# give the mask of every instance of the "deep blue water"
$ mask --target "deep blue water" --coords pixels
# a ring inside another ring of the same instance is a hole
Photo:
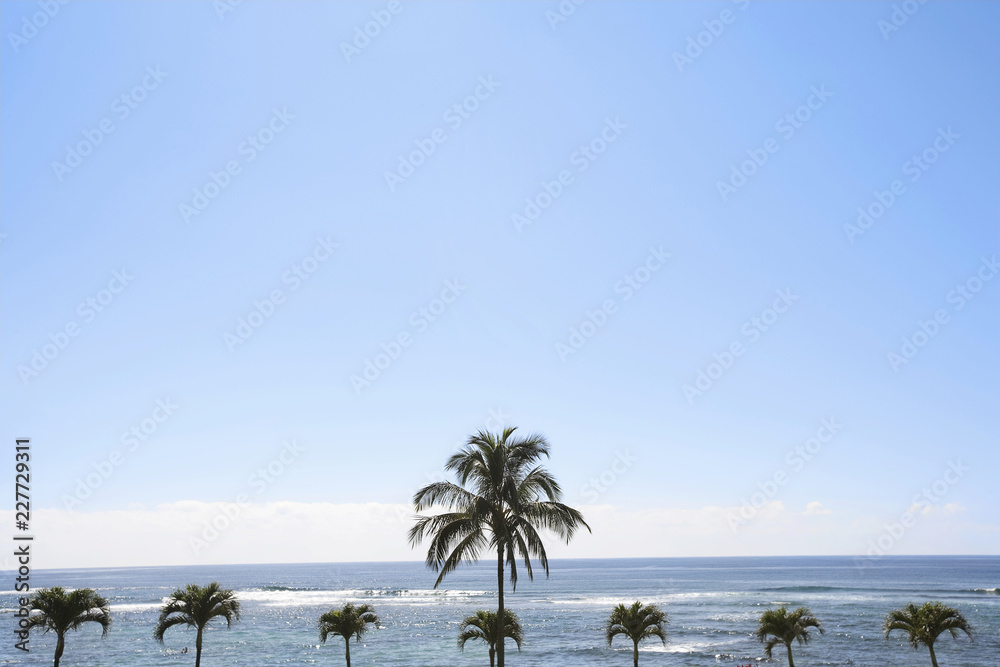
[[[507,592],[506,602],[524,622],[526,639],[522,652],[509,648],[509,665],[546,666],[631,665],[631,644],[624,641],[609,650],[603,642],[602,623],[616,603],[640,600],[661,605],[670,617],[668,645],[650,642],[641,647],[640,665],[739,665],[762,658],[762,647],[752,636],[757,616],[771,605],[807,606],[823,622],[826,633],[795,649],[796,665],[930,665],[926,649],[912,650],[900,636],[886,642],[879,630],[888,611],[911,602],[940,600],[961,610],[977,630],[975,641],[942,636],[935,647],[942,667],[995,665],[1000,659],[1000,566],[999,557],[887,557],[860,569],[850,557],[775,557],[581,560],[554,560],[550,579],[538,575],[532,583],[522,572],[516,593]],[[179,586],[216,581],[237,591],[242,603],[242,621],[229,630],[221,623],[207,633],[202,665],[344,665],[342,639],[320,646],[315,626],[320,613],[349,601],[374,604],[383,626],[351,647],[353,665],[489,665],[486,649],[470,643],[463,654],[455,647],[459,621],[476,609],[495,607],[495,565],[468,566],[449,576],[439,590],[432,590],[435,575],[419,563],[356,563],[53,570],[33,572],[34,586],[93,587],[110,600],[114,626],[106,639],[93,624],[69,635],[62,666],[193,665],[195,656],[178,652],[194,643],[194,632],[180,627],[169,630],[162,647],[150,637],[163,598]],[[12,649],[13,597],[7,585],[0,599],[4,631],[0,659],[16,664],[50,664],[55,642],[51,635],[33,635],[30,655]]]

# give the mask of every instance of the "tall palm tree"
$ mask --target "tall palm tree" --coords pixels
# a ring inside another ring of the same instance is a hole
[[[195,667],[200,667],[203,633],[210,620],[219,616],[227,621],[227,628],[240,619],[240,604],[234,592],[228,589],[222,589],[216,581],[207,586],[203,587],[191,583],[184,589],[178,589],[171,594],[162,609],[153,634],[155,640],[163,644],[165,631],[176,625],[186,625],[196,629],[196,660]]]
[[[461,623],[458,644],[459,648],[464,651],[464,646],[467,641],[475,639],[485,642],[489,647],[490,667],[494,667],[497,644],[501,642],[498,632],[497,614],[491,611],[479,610],[474,615],[466,617]],[[505,616],[503,628],[504,639],[512,639],[520,652],[524,638],[522,625],[516,614],[508,609],[504,609]]]
[[[40,626],[44,633],[55,631],[57,639],[53,667],[58,667],[64,651],[66,633],[70,630],[76,630],[85,623],[91,622],[99,624],[102,628],[102,637],[106,636],[111,626],[111,621],[108,601],[91,588],[79,589],[68,592],[59,586],[36,591],[29,600],[29,608],[40,613],[32,613],[27,620],[27,631]]]
[[[432,569],[440,572],[434,587],[462,563],[476,562],[486,548],[497,552],[498,618],[498,636],[504,636],[504,582],[505,566],[509,568],[512,589],[517,590],[517,557],[521,557],[529,579],[533,579],[531,557],[536,557],[548,577],[549,571],[547,555],[537,529],[550,529],[568,543],[580,525],[589,529],[580,512],[559,502],[562,492],[554,477],[537,462],[549,454],[549,443],[541,435],[515,436],[516,427],[508,427],[501,433],[480,431],[446,462],[445,469],[454,472],[458,483],[436,482],[423,487],[414,496],[415,511],[421,512],[439,504],[452,511],[434,516],[419,516],[409,535],[410,545],[415,546],[428,536],[431,540],[425,563]],[[497,666],[504,667],[504,645],[501,641],[497,646]]]
[[[947,631],[956,639],[962,631],[972,640],[973,628],[958,610],[938,602],[927,602],[918,608],[913,602],[900,610],[895,610],[889,613],[883,628],[887,640],[892,630],[900,630],[907,633],[909,642],[915,650],[921,644],[928,646],[933,667],[938,667],[934,649],[934,643],[938,636]]]
[[[608,647],[612,647],[613,638],[618,635],[625,635],[634,642],[633,661],[634,667],[638,667],[639,654],[638,649],[639,643],[643,640],[654,637],[659,637],[665,646],[667,639],[667,634],[664,626],[670,622],[667,616],[658,606],[651,604],[643,606],[640,601],[636,601],[630,607],[620,603],[614,608],[606,623],[605,630]]]
[[[789,667],[794,667],[794,663],[791,648],[793,640],[803,644],[808,643],[810,636],[807,628],[816,627],[821,635],[825,632],[819,620],[806,607],[801,607],[789,613],[784,605],[778,609],[765,611],[760,617],[756,637],[764,644],[765,654],[768,659],[772,659],[772,649],[779,644],[784,644],[787,650]]]
[[[345,640],[347,667],[351,665],[349,641],[353,635],[359,643],[361,636],[367,632],[369,623],[379,627],[380,623],[379,619],[370,605],[364,604],[356,606],[348,602],[341,610],[332,610],[321,615],[318,625],[321,643],[325,643],[330,634],[342,636]]]

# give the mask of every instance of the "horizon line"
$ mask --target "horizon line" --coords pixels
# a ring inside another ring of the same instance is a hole
[[[315,561],[255,563],[257,562],[156,565],[137,565],[102,567],[71,567],[34,569],[36,573],[81,570],[111,570],[165,568],[232,567],[264,566],[313,565],[329,565],[333,566],[346,565],[395,564],[424,563],[419,559],[409,560],[362,561]],[[873,559],[865,554],[845,555],[841,554],[819,555],[812,554],[800,555],[783,555],[711,556],[653,556],[631,557],[569,558],[549,558],[548,563],[577,561],[664,560],[736,560],[788,558],[813,559]],[[989,554],[897,554],[878,556],[874,561],[921,558],[1000,558],[1000,552]],[[479,561],[466,565],[466,567],[480,565]],[[3,573],[16,571],[0,569]],[[486,565],[492,567],[491,563]]]

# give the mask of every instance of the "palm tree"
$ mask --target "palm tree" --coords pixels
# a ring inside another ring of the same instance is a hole
[[[203,631],[212,618],[221,617],[227,621],[227,628],[240,619],[240,604],[233,591],[228,589],[222,589],[216,581],[204,587],[190,583],[185,589],[179,589],[170,594],[161,612],[152,637],[162,644],[165,631],[176,625],[185,625],[196,628],[196,660],[195,667],[200,667]]]
[[[772,649],[779,644],[784,644],[787,650],[789,667],[794,667],[791,647],[794,640],[801,644],[808,643],[810,637],[807,628],[816,627],[821,635],[825,632],[819,620],[805,607],[801,607],[789,613],[784,605],[780,609],[765,611],[760,617],[756,636],[758,640],[765,644],[765,654],[768,659],[772,659]]]
[[[669,623],[666,613],[654,604],[643,606],[641,601],[637,601],[627,608],[624,604],[618,604],[613,610],[606,623],[605,631],[608,647],[612,646],[613,638],[618,635],[625,635],[634,642],[633,661],[634,667],[638,667],[638,646],[642,640],[654,637],[660,638],[663,644],[666,644],[667,636],[664,626]]]
[[[464,646],[467,641],[477,639],[487,643],[489,647],[490,667],[494,667],[494,662],[497,645],[500,641],[497,625],[497,614],[491,611],[479,610],[474,615],[466,617],[461,623],[458,644],[459,648],[464,651]],[[519,619],[515,613],[505,608],[504,612],[505,616],[503,628],[504,638],[512,639],[520,652],[523,639],[524,641],[523,629]]]
[[[340,635],[345,639],[347,667],[351,665],[349,641],[353,635],[359,643],[363,634],[367,632],[368,623],[380,627],[379,619],[370,605],[364,604],[356,606],[348,603],[340,610],[332,610],[321,615],[318,625],[321,643],[325,643],[330,634]]]
[[[548,577],[549,569],[545,548],[537,529],[549,529],[568,543],[579,526],[589,529],[579,511],[559,502],[562,492],[554,477],[538,463],[540,457],[549,457],[549,444],[541,435],[514,437],[515,427],[508,427],[500,434],[482,431],[470,437],[466,445],[446,461],[445,469],[455,472],[458,483],[436,482],[423,487],[414,496],[415,511],[421,512],[440,504],[452,511],[434,516],[420,516],[408,535],[412,547],[428,537],[431,541],[425,563],[432,569],[440,572],[434,587],[461,564],[477,561],[484,549],[497,550],[498,619],[498,636],[504,636],[504,580],[505,566],[509,567],[512,589],[516,590],[518,575],[516,558],[521,557],[530,580],[534,578],[530,557],[536,557]],[[501,641],[497,646],[497,666],[504,667],[504,645]]]
[[[900,630],[908,633],[908,641],[915,650],[921,643],[928,647],[933,667],[938,667],[933,645],[938,636],[947,631],[956,639],[962,631],[972,640],[973,628],[960,612],[939,602],[927,602],[918,608],[913,602],[900,610],[895,610],[889,613],[883,628],[887,640],[892,630]]]
[[[85,623],[92,622],[99,624],[102,628],[102,638],[107,635],[111,625],[108,601],[91,588],[79,589],[68,592],[59,586],[35,591],[29,602],[30,610],[40,612],[29,615],[26,630],[30,632],[31,628],[42,627],[45,633],[52,631],[56,633],[57,640],[53,666],[58,667],[64,651],[66,631],[76,630]]]

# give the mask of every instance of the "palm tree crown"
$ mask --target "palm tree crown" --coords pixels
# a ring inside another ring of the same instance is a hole
[[[649,604],[644,606],[639,600],[630,605],[619,604],[613,610],[605,625],[607,645],[611,648],[614,637],[624,635],[633,641],[633,658],[634,666],[638,667],[638,646],[641,641],[654,637],[660,638],[665,646],[667,639],[667,634],[664,626],[670,622],[667,616],[657,605]]]
[[[933,646],[938,636],[945,632],[949,632],[953,638],[957,639],[960,632],[964,632],[971,640],[973,636],[973,628],[958,610],[938,602],[926,602],[919,608],[911,602],[904,609],[891,611],[884,624],[883,629],[887,640],[892,631],[899,630],[907,633],[907,639],[913,648],[918,648],[922,644],[928,647],[933,667],[938,665]]]
[[[484,550],[496,551],[498,559],[498,622],[501,635],[505,617],[503,592],[504,570],[509,568],[511,585],[515,590],[518,578],[517,559],[521,558],[529,579],[533,578],[531,558],[535,556],[548,576],[549,568],[546,552],[538,530],[547,528],[568,542],[580,526],[589,529],[580,512],[560,502],[562,491],[554,477],[537,461],[549,455],[549,443],[541,435],[515,436],[515,427],[508,427],[500,434],[482,431],[469,438],[467,444],[447,461],[445,468],[455,473],[457,482],[436,482],[421,488],[414,496],[415,510],[420,513],[435,506],[445,506],[449,512],[431,516],[419,516],[409,535],[410,544],[415,547],[426,537],[431,538],[426,563],[432,569],[439,572],[435,587],[460,564],[477,561]],[[504,667],[504,646],[502,642],[497,646],[498,666]]]
[[[458,637],[458,646],[462,651],[467,641],[472,640],[480,640],[487,644],[489,648],[490,665],[493,667],[497,644],[500,642],[497,613],[479,609],[474,615],[466,617],[460,625],[460,633]],[[504,609],[505,618],[503,626],[504,638],[513,640],[520,652],[524,637],[523,630],[520,620],[514,612]]]
[[[58,667],[65,647],[65,634],[70,630],[77,630],[85,623],[98,623],[102,628],[102,637],[106,636],[111,626],[109,602],[92,589],[79,589],[68,592],[59,586],[34,592],[28,605],[33,612],[27,619],[27,631],[36,628],[43,628],[43,632],[54,631],[57,637],[54,666]]]
[[[481,431],[469,439],[468,443],[448,460],[445,469],[456,473],[458,483],[436,482],[423,487],[414,496],[415,510],[421,512],[440,504],[454,511],[433,516],[421,516],[409,533],[410,543],[416,547],[427,535],[432,538],[426,561],[431,568],[440,572],[435,587],[461,563],[476,561],[485,547],[503,548],[511,582],[515,589],[518,578],[516,558],[520,556],[530,579],[534,577],[530,557],[536,557],[548,575],[549,571],[546,551],[536,529],[549,529],[568,542],[580,525],[589,529],[580,512],[559,502],[562,494],[561,488],[550,473],[536,462],[549,454],[549,445],[543,436],[514,437],[515,427],[509,427],[500,434]]]
[[[806,607],[801,607],[789,613],[783,605],[780,609],[764,611],[759,620],[759,626],[756,632],[756,638],[764,644],[765,654],[768,659],[772,659],[772,651],[775,646],[782,643],[786,646],[789,663],[789,667],[794,667],[791,648],[793,640],[803,644],[808,643],[810,637],[808,629],[815,626],[821,634],[825,632],[819,620]]]
[[[153,634],[155,640],[163,644],[165,630],[177,625],[186,625],[196,629],[196,667],[200,667],[203,632],[210,620],[217,617],[225,618],[228,627],[240,619],[240,603],[232,590],[222,589],[216,581],[203,587],[191,583],[184,589],[178,589],[170,595],[162,609]]]
[[[351,667],[349,641],[353,635],[359,642],[362,635],[367,632],[369,623],[379,627],[381,623],[372,606],[366,604],[356,605],[348,603],[340,610],[332,610],[321,615],[318,625],[320,640],[324,644],[330,634],[337,635],[345,638],[347,667]]]

